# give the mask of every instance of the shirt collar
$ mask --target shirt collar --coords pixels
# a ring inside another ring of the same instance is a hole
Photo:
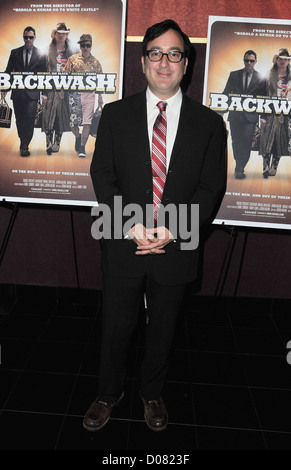
[[[148,86],[146,92],[146,97],[148,105],[149,105],[150,109],[155,109],[158,102],[163,100],[152,93],[152,92]],[[182,92],[180,87],[178,91],[175,95],[164,101],[168,103],[168,105],[167,110],[169,106],[171,107],[177,103],[182,101]]]
[[[89,57],[85,59],[82,54],[82,52],[80,52],[80,56],[83,62],[86,63],[90,61],[91,59],[92,61],[92,57],[93,57],[91,53],[90,53]]]
[[[23,50],[24,52],[28,51],[29,54],[33,54],[32,53],[33,48],[29,49],[28,49],[24,46],[23,45]]]

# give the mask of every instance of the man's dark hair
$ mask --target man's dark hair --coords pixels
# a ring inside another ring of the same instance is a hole
[[[161,22],[155,24],[148,28],[145,34],[142,44],[142,52],[144,57],[146,56],[147,44],[151,41],[157,38],[166,32],[171,29],[175,31],[182,37],[184,45],[184,49],[185,57],[189,57],[191,46],[190,41],[188,37],[181,29],[177,23],[174,20],[168,19]]]
[[[257,55],[255,51],[251,50],[247,50],[244,55],[244,59],[246,56],[247,55],[254,55],[256,60],[257,60]]]
[[[23,34],[24,35],[26,31],[33,31],[35,36],[36,34],[36,32],[34,28],[30,26],[28,26],[24,29]]]

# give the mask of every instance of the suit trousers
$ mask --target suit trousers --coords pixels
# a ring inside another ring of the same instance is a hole
[[[140,393],[146,399],[158,399],[166,380],[169,364],[169,359],[178,317],[184,294],[186,285],[166,286],[158,284],[155,280],[153,272],[149,270],[144,276],[136,278],[122,278],[103,275],[103,317],[100,368],[99,383],[99,398],[105,401],[116,401],[122,393],[124,387],[128,354],[132,338],[143,303],[144,293],[146,293],[147,311],[148,320],[146,325],[145,342],[145,350],[140,369]]]
[[[28,147],[32,139],[34,131],[34,123],[37,106],[37,100],[33,100],[28,97],[24,97],[20,99],[13,99],[13,105],[15,114],[16,124],[17,129],[21,148],[25,148]]]
[[[230,126],[232,141],[233,152],[236,163],[236,171],[243,171],[245,167],[249,160],[251,151],[252,142],[254,134],[256,122],[249,122],[243,115],[241,120],[233,120],[230,122]]]

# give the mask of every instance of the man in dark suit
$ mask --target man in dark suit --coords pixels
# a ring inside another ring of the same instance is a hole
[[[235,175],[236,179],[245,179],[244,169],[248,162],[250,157],[252,142],[256,124],[259,118],[258,113],[242,111],[230,111],[228,118],[230,126],[234,159],[236,160]],[[243,57],[245,68],[231,72],[225,87],[223,94],[242,94],[255,96],[267,96],[267,82],[254,68],[257,61],[257,54],[252,50],[245,51],[244,58]]]
[[[18,90],[12,90],[11,98],[13,101],[17,130],[20,141],[20,155],[26,157],[30,155],[29,146],[31,140],[33,136],[34,128],[34,123],[37,106],[37,102],[40,98],[40,94],[38,91],[22,90],[16,89]],[[34,73],[46,71],[46,62],[45,55],[40,52],[39,49],[34,46],[34,42],[36,37],[35,29],[28,25],[23,32],[24,46],[12,50],[9,59],[5,72],[10,74],[12,72],[32,72]]]
[[[193,233],[213,218],[224,193],[226,180],[225,130],[223,118],[181,93],[180,83],[187,68],[191,42],[174,21],[166,20],[149,28],[143,41],[142,67],[148,82],[148,89],[138,94],[105,106],[100,121],[91,169],[91,176],[99,205],[111,211],[107,221],[113,228],[112,235],[104,238],[102,267],[103,275],[103,326],[98,398],[90,407],[83,421],[84,427],[90,431],[97,431],[106,424],[114,407],[122,399],[125,376],[125,367],[130,340],[136,324],[141,301],[145,291],[148,317],[145,351],[140,373],[140,392],[144,406],[145,420],[150,429],[157,431],[166,429],[168,416],[161,394],[166,378],[169,362],[169,356],[178,315],[186,286],[197,277],[198,250],[189,241],[180,224],[177,230],[172,229],[171,221],[158,220],[164,206],[174,206],[179,216],[188,216],[187,229],[194,224]],[[163,188],[163,169],[156,166],[156,150],[158,146],[161,159],[166,152],[166,180]],[[133,207],[140,208],[132,225],[128,214]],[[121,223],[130,225],[121,236],[117,220],[123,216]],[[194,220],[192,208],[199,204],[199,220]],[[168,131],[160,134],[157,143],[157,127]],[[118,208],[118,198],[122,198],[122,206]],[[159,202],[156,185],[161,191]],[[156,119],[163,124],[159,127]],[[163,137],[166,133],[166,143]],[[157,223],[155,217],[158,212]]]

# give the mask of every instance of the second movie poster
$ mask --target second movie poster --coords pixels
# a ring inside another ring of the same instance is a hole
[[[98,116],[105,104],[122,97],[123,52],[124,48],[126,0],[82,0],[78,2],[33,2],[25,0],[2,1],[0,7],[0,28],[2,32],[2,43],[0,63],[1,115],[0,124],[0,199],[10,201],[94,206],[96,202],[89,171],[95,144]]]
[[[220,224],[282,229],[291,229],[291,65],[291,20],[223,17],[211,16],[209,22],[207,51],[203,103],[223,116],[228,134],[228,179],[226,193],[215,222]]]

